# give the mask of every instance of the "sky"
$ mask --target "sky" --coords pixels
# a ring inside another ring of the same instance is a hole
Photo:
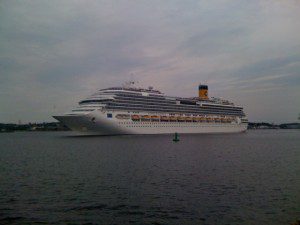
[[[223,0],[112,0],[103,1],[89,0],[29,0],[25,1],[9,0],[1,0],[0,5],[0,123],[17,122],[32,122],[55,121],[51,116],[66,112],[76,106],[78,101],[103,88],[122,85],[126,81],[135,80],[143,87],[152,86],[170,96],[192,97],[197,95],[199,82],[209,85],[209,96],[221,97],[243,106],[250,121],[257,122],[261,121],[279,123],[297,121],[300,110],[300,2],[296,0]]]

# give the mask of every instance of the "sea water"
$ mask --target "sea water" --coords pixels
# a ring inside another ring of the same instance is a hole
[[[72,132],[21,132],[0,134],[0,224],[30,224],[34,223],[57,224],[211,224],[268,224],[277,225],[290,224],[298,220],[300,215],[300,132],[296,130],[252,130],[245,133],[232,134],[188,135],[179,134],[180,142],[173,142],[173,135],[141,135],[80,137],[72,136]]]

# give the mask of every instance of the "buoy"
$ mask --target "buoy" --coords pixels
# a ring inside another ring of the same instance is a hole
[[[175,133],[173,141],[176,142],[180,141],[179,140],[178,133],[176,131]]]

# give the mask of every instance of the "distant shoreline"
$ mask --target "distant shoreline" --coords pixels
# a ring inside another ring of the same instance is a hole
[[[61,123],[59,122],[45,122],[43,123],[33,123],[23,124],[5,123],[0,123],[0,132],[7,132],[24,131],[28,131],[32,132],[37,131],[69,131],[70,129]]]
[[[0,123],[0,133],[14,132],[17,131],[28,131],[32,132],[37,131],[70,131],[70,129],[61,123],[59,122],[44,122],[42,123],[30,123],[26,124],[4,123]],[[264,122],[249,122],[248,127],[249,130],[274,129],[300,129],[300,123],[290,123],[276,124],[272,124]]]
[[[264,122],[249,122],[248,125],[248,129],[300,129],[300,123],[288,123],[276,124],[272,124]]]

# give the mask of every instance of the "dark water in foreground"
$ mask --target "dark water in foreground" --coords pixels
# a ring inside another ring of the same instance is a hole
[[[267,130],[265,131],[251,131],[241,134],[219,135],[180,135],[180,142],[173,144],[171,135],[143,136],[79,137],[65,137],[71,133],[59,132],[33,132],[0,134],[0,224],[52,223],[57,224],[214,224],[290,224],[300,218],[300,132],[295,130]]]

